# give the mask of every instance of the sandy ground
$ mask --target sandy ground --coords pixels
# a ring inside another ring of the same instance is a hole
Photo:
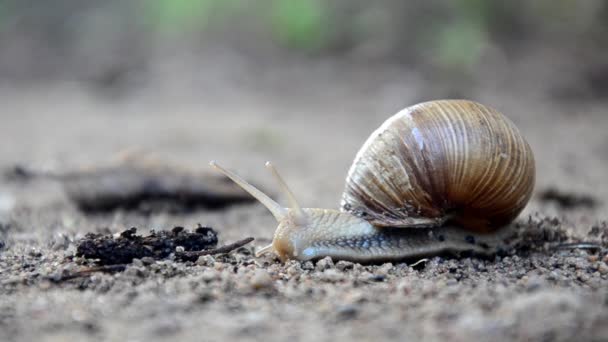
[[[268,244],[276,225],[271,215],[260,205],[239,205],[220,211],[201,210],[181,215],[158,212],[147,216],[123,211],[85,216],[68,201],[58,185],[47,181],[17,184],[4,180],[0,188],[0,325],[1,341],[61,341],[70,340],[147,341],[304,340],[493,340],[599,341],[608,340],[608,258],[605,252],[554,250],[550,241],[530,252],[488,259],[435,257],[413,268],[406,263],[367,265],[328,261],[283,264],[269,257],[253,258],[251,248]],[[101,165],[127,150],[196,169],[206,169],[213,158],[272,191],[277,188],[263,166],[265,159],[275,162],[303,206],[337,208],[348,165],[367,136],[385,119],[407,105],[444,96],[418,73],[385,66],[364,68],[332,62],[309,62],[253,67],[237,59],[230,69],[218,69],[212,62],[191,71],[172,64],[160,69],[155,79],[136,84],[129,94],[115,98],[70,81],[35,86],[3,86],[0,90],[1,115],[0,167],[19,163],[47,170],[67,170],[79,167]],[[519,220],[526,225],[564,232],[583,241],[593,226],[605,232],[608,215],[608,115],[608,103],[597,101],[565,101],[548,96],[540,80],[514,82],[506,76],[501,81],[483,83],[466,91],[467,97],[495,107],[511,118],[527,137],[537,157],[537,193],[548,188],[590,196],[598,202],[595,208],[562,208],[534,197]],[[222,243],[253,235],[254,245],[228,256],[200,258],[196,263],[177,263],[169,260],[149,264],[138,261],[119,274],[98,274],[57,284],[44,279],[80,267],[64,260],[75,252],[75,241],[87,232],[120,231],[135,225],[142,231],[178,226],[194,227],[198,222],[218,229]]]

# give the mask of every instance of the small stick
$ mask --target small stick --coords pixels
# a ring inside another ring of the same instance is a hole
[[[176,253],[176,257],[177,257],[185,261],[196,261],[200,256],[205,255],[225,254],[230,252],[243,246],[253,241],[254,239],[252,236],[247,238],[243,239],[236,242],[213,249],[209,249],[200,251],[188,251],[184,252]]]
[[[96,272],[103,272],[108,273],[121,272],[125,270],[127,265],[125,264],[119,264],[117,265],[108,265],[91,267],[71,273],[58,277],[47,277],[46,279],[52,282],[56,283],[86,276]]]
[[[577,249],[595,251],[600,251],[602,250],[602,246],[598,243],[590,242],[577,242],[573,243],[564,243],[556,245],[554,248],[558,250]]]
[[[425,263],[430,259],[426,258],[422,258],[424,259],[421,259],[410,265],[409,266],[413,268],[421,264],[421,263]]]

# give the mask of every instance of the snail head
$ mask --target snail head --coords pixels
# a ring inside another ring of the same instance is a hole
[[[284,208],[264,193],[233,172],[222,167],[214,161],[210,161],[210,165],[229,178],[263,204],[272,214],[278,222],[278,226],[271,244],[262,248],[256,252],[256,256],[260,256],[264,254],[274,252],[283,260],[298,256],[297,242],[301,240],[302,233],[310,222],[310,216],[300,207],[293,194],[283,179],[278,172],[270,162],[266,162],[266,167],[270,170],[289,202],[290,208]]]

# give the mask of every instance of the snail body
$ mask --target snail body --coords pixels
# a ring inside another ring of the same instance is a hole
[[[347,176],[340,210],[301,208],[281,177],[271,164],[267,163],[290,203],[290,208],[284,208],[232,172],[224,169],[214,162],[210,163],[263,203],[273,214],[279,223],[271,245],[261,249],[258,254],[274,251],[282,260],[290,259],[307,260],[329,256],[335,259],[368,262],[405,259],[447,252],[458,253],[468,251],[481,254],[491,254],[508,247],[508,237],[513,234],[510,225],[523,209],[531,196],[535,179],[534,157],[528,144],[511,121],[495,110],[475,102],[464,100],[441,100],[422,103],[406,108],[388,119],[369,137],[357,154]]]

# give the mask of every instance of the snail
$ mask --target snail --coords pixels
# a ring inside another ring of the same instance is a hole
[[[283,179],[270,162],[266,164],[289,202],[290,208],[285,208],[235,174],[212,161],[211,165],[231,179],[263,204],[276,218],[278,225],[271,244],[258,251],[257,255],[273,252],[283,261],[288,259],[309,260],[327,257],[358,262],[390,261],[438,254],[467,252],[490,255],[509,246],[514,231],[512,223],[529,201],[535,181],[535,166],[532,150],[515,125],[498,111],[478,103],[466,100],[438,100],[418,104],[404,109],[388,119],[369,137],[358,152],[347,175],[340,210],[309,208],[301,208]]]

